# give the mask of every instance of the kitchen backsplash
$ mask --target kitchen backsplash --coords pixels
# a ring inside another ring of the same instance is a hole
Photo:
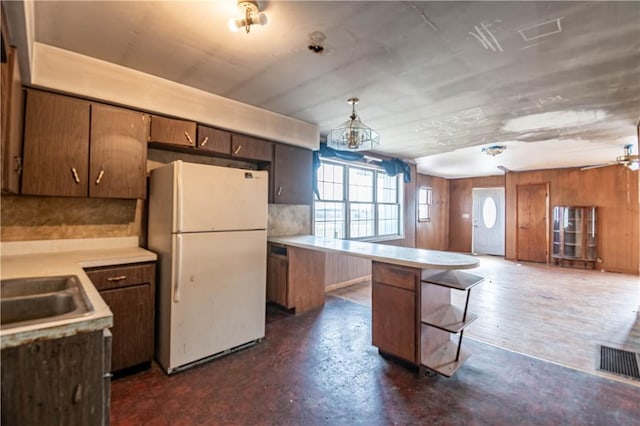
[[[144,200],[46,197],[2,195],[0,206],[0,241],[18,241],[120,237],[138,237],[141,245],[145,243],[146,233],[143,227]],[[311,207],[307,205],[289,205],[269,204],[268,209],[268,236],[282,236],[311,234]]]
[[[0,206],[1,214],[0,237],[2,241],[20,241],[62,239],[141,236],[143,200],[46,197],[16,196],[2,195]]]
[[[304,235],[311,234],[311,206],[307,205],[293,205],[269,204],[268,209],[268,221],[267,232],[268,236],[281,236]]]

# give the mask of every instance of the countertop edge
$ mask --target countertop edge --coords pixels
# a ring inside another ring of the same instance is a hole
[[[56,321],[52,321],[44,326],[40,324],[35,324],[19,327],[4,329],[0,329],[0,349],[10,348],[41,339],[53,339],[72,335],[78,333],[95,331],[113,326],[113,314],[83,269],[87,268],[122,265],[157,261],[157,254],[139,247],[115,247],[111,248],[100,248],[93,250],[81,250],[61,252],[4,255],[0,258],[2,265],[0,272],[2,279],[11,278],[21,278],[38,276],[77,275],[88,298],[94,308],[94,312],[86,316]]]
[[[478,267],[480,263],[478,259],[470,255],[450,252],[420,249],[407,247],[393,246],[359,241],[351,242],[347,240],[330,240],[319,238],[312,236],[293,236],[291,237],[268,237],[268,242],[301,248],[329,252],[339,253],[347,255],[395,265],[425,269],[440,269],[444,270],[465,269],[472,269]],[[336,244],[348,245],[353,244],[362,247],[369,245],[384,247],[388,251],[396,251],[427,256],[432,255],[438,255],[448,257],[451,259],[460,259],[456,262],[418,261],[404,258],[401,256],[385,256],[356,250],[344,249],[335,247]]]

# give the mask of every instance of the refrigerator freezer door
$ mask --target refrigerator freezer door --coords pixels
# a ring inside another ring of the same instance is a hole
[[[174,162],[176,201],[173,233],[266,229],[267,221],[268,174],[264,171],[248,170],[179,162]]]
[[[175,240],[174,247],[179,248],[182,261],[179,269],[173,271],[176,275],[170,295],[171,299],[170,313],[161,312],[172,317],[163,323],[170,326],[170,330],[159,330],[163,335],[170,331],[170,339],[163,340],[170,343],[169,351],[159,351],[169,354],[169,360],[159,360],[167,371],[264,337],[265,323],[266,231],[254,231],[178,234],[172,236]]]

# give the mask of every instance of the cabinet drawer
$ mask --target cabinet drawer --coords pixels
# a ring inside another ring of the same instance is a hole
[[[416,291],[416,286],[420,280],[420,269],[378,263],[380,262],[372,262],[372,281],[412,291]]]
[[[104,290],[118,288],[147,283],[153,283],[155,272],[155,263],[148,263],[146,264],[138,264],[129,266],[107,267],[91,268],[85,269],[85,271],[94,285],[99,290]]]

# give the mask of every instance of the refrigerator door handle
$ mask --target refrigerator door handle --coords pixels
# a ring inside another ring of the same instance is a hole
[[[173,289],[173,301],[177,304],[180,300],[180,285],[179,287],[180,279],[180,268],[182,264],[182,235],[176,235],[172,242],[172,252],[174,252],[172,269],[173,273],[171,278],[172,282],[171,284]]]
[[[182,195],[183,190],[182,185],[182,161],[178,160],[175,164],[174,182],[175,196],[173,206],[174,204],[174,218],[175,222],[174,227],[175,232],[179,232],[182,231],[182,212],[183,208],[182,204],[183,200]]]

